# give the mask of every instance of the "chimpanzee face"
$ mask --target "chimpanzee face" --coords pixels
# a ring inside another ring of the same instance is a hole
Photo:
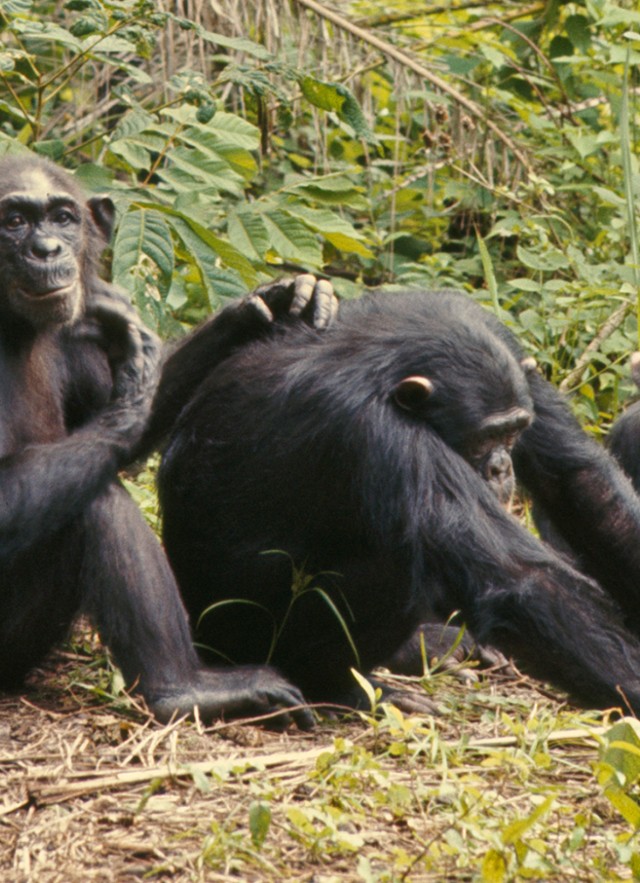
[[[515,489],[515,478],[512,463],[511,452],[521,432],[531,423],[532,413],[523,407],[515,407],[509,411],[490,415],[478,428],[463,455],[490,486],[501,503],[507,505],[511,499]]]
[[[492,341],[484,352],[475,339],[476,346],[467,350],[466,358],[457,360],[456,370],[451,370],[452,360],[443,358],[440,352],[432,354],[430,375],[409,375],[393,388],[393,398],[397,406],[425,422],[440,435],[443,440],[469,463],[489,485],[501,503],[508,504],[516,487],[511,452],[520,434],[533,420],[533,406],[529,396],[526,372],[535,368],[535,361],[528,359],[521,366],[510,353]]]
[[[93,246],[98,226],[101,233],[105,230],[95,214],[111,204],[108,200],[90,200],[86,204],[79,199],[79,195],[63,184],[64,178],[49,171],[43,164],[28,160],[13,162],[15,174],[8,176],[9,183],[0,190],[0,288],[3,300],[0,304],[0,311],[22,317],[35,327],[68,322],[78,317],[82,309],[84,293],[83,264],[85,253]],[[92,219],[94,230],[89,229]]]

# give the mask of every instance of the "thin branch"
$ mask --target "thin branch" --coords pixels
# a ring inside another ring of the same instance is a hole
[[[562,392],[567,392],[578,382],[585,367],[590,360],[590,356],[593,352],[598,350],[602,342],[612,334],[623,322],[631,308],[631,304],[623,304],[608,318],[599,330],[595,337],[589,343],[580,357],[578,358],[574,367],[561,382],[559,387]]]

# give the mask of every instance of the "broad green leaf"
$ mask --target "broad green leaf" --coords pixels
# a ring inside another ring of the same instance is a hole
[[[37,42],[45,42],[48,46],[58,43],[79,53],[82,49],[82,42],[67,30],[49,20],[45,21],[36,21],[29,19],[12,19],[11,27],[22,39]]]
[[[223,160],[217,160],[197,149],[182,147],[177,147],[167,152],[167,166],[159,165],[155,171],[159,178],[170,185],[175,192],[179,193],[184,189],[202,188],[206,190],[225,191],[240,197],[244,191],[244,180]]]
[[[218,110],[212,119],[206,124],[197,123],[196,110],[192,107],[183,105],[175,108],[167,108],[162,111],[162,115],[185,127],[193,127],[203,132],[203,136],[208,135],[218,139],[220,143],[235,147],[241,147],[247,150],[256,150],[259,146],[259,130],[253,125],[239,116],[224,111]]]
[[[518,244],[517,249],[518,259],[526,266],[534,270],[550,272],[569,267],[569,263],[565,255],[557,249],[550,247],[542,252],[534,252]]]
[[[502,836],[502,842],[506,845],[517,843],[521,839],[523,835],[533,827],[535,823],[548,813],[555,801],[554,796],[549,796],[530,813],[526,818],[518,820],[508,825],[504,830]]]
[[[636,830],[640,829],[640,805],[631,797],[622,790],[614,787],[605,789],[605,795],[611,803],[629,824],[633,826]]]
[[[370,141],[376,140],[367,124],[359,104],[351,92],[341,84],[326,83],[308,75],[302,75],[298,80],[302,92],[309,102],[320,109],[337,113],[339,117],[352,127],[357,137]]]
[[[131,275],[143,267],[146,257],[157,269],[155,277],[159,291],[164,295],[168,292],[174,267],[174,252],[170,229],[164,218],[157,212],[135,208],[126,213],[120,224],[114,241],[112,270],[114,282],[127,290],[130,286]]]
[[[265,840],[269,830],[271,822],[271,810],[268,804],[261,802],[254,802],[250,805],[249,812],[249,828],[253,845],[257,847],[261,847]]]
[[[275,209],[273,210],[262,210],[262,216],[269,235],[271,247],[284,259],[299,263],[304,266],[315,267],[320,267],[322,263],[322,251],[317,238],[305,224],[282,210]]]
[[[604,735],[604,743],[600,753],[600,760],[615,772],[615,779],[625,785],[631,785],[640,779],[640,723],[632,719],[624,719],[613,725]],[[605,773],[599,776],[600,784],[605,784],[612,775]]]
[[[288,203],[286,207],[288,214],[299,218],[308,226],[317,232],[338,249],[350,253],[354,253],[367,258],[374,258],[373,254],[363,241],[363,236],[345,219],[337,213],[324,209],[313,209],[298,203]]]
[[[249,208],[235,211],[229,215],[227,221],[228,225],[227,229],[229,241],[242,253],[263,260],[269,245],[269,236],[263,220],[259,214]]]
[[[272,54],[262,45],[254,42],[246,38],[234,38],[225,36],[220,34],[203,30],[198,33],[203,39],[216,45],[242,53],[250,55],[262,61],[268,61],[273,58]]]
[[[5,15],[10,16],[24,14],[28,13],[33,5],[33,0],[0,0],[0,9]]]

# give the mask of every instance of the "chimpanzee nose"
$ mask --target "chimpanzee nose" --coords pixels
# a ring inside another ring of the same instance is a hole
[[[33,257],[40,259],[45,259],[58,256],[61,251],[61,243],[56,237],[40,237],[34,239],[31,246],[31,252]]]

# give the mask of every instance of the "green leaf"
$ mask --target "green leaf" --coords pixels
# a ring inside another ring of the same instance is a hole
[[[260,137],[258,128],[237,115],[220,110],[219,109],[207,125],[200,124],[196,127],[203,133],[200,137],[204,138],[209,135],[215,138],[218,145],[227,145],[248,150],[258,150]],[[175,108],[167,108],[163,111],[163,115],[186,127],[195,125],[197,110],[185,105]]]
[[[489,252],[483,239],[478,232],[477,240],[484,272],[486,284],[491,296],[492,302],[496,316],[500,316],[500,308],[497,283],[493,266]]]
[[[375,139],[367,124],[359,104],[349,89],[341,84],[326,83],[308,75],[302,75],[298,80],[302,93],[309,102],[320,109],[337,113],[340,118],[352,127],[357,137],[373,143]]]
[[[531,829],[538,820],[548,813],[555,800],[554,796],[549,796],[532,811],[526,818],[518,820],[508,825],[504,830],[502,836],[502,842],[506,845],[514,844],[522,839],[522,835]]]
[[[253,802],[249,808],[249,828],[253,845],[259,848],[263,845],[269,830],[271,822],[271,810],[268,804],[261,802]]]
[[[298,263],[304,266],[315,267],[320,267],[322,263],[322,252],[316,236],[300,221],[284,211],[275,208],[274,210],[263,210],[262,214],[269,237],[271,246],[283,259]]]
[[[598,776],[600,784],[607,784],[614,772],[616,781],[628,786],[640,780],[640,723],[632,719],[624,719],[613,725],[605,734],[603,738],[604,742],[600,752],[600,761],[609,767],[612,772],[606,772]]]
[[[227,162],[220,157],[217,161],[210,152],[206,153],[202,150],[185,147],[177,147],[167,152],[167,166],[158,166],[156,170],[157,176],[166,183],[177,193],[187,190],[199,189],[228,192],[240,197],[244,191],[244,180],[232,170]]]
[[[285,210],[291,215],[299,218],[309,227],[317,232],[338,249],[350,253],[354,253],[366,258],[374,258],[374,253],[364,245],[362,234],[353,227],[347,220],[337,213],[324,209],[313,209],[298,203],[294,204],[288,203]]]
[[[490,849],[485,855],[482,863],[481,876],[483,883],[503,883],[507,878],[507,863],[502,853],[494,849]]]
[[[218,33],[209,31],[189,19],[180,19],[172,14],[171,18],[178,22],[187,24],[189,28],[195,30],[200,38],[207,42],[241,53],[248,55],[262,61],[270,61],[274,56],[262,45],[243,37],[239,38],[228,37]]]
[[[559,269],[563,269],[569,266],[568,260],[564,254],[557,249],[551,247],[541,252],[533,252],[518,244],[517,249],[518,259],[526,266],[532,269],[540,271],[553,272]]]
[[[170,229],[164,218],[156,212],[140,208],[133,208],[123,218],[119,226],[113,246],[113,281],[126,289],[130,287],[130,279],[132,275],[142,270],[146,258],[157,269],[156,280],[160,292],[165,295],[169,289],[174,266],[174,252]]]
[[[241,208],[229,215],[227,219],[227,231],[230,242],[243,254],[263,260],[269,245],[269,236],[262,217],[250,208]]]
[[[629,824],[636,830],[640,829],[640,807],[635,800],[620,789],[612,787],[604,790],[605,795],[611,803]]]

